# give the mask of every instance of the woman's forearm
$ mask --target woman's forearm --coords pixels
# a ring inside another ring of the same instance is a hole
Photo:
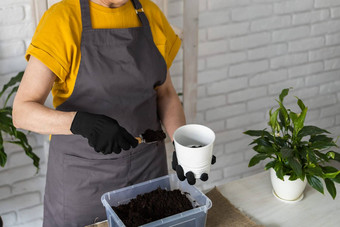
[[[173,140],[173,134],[177,128],[186,124],[184,112],[181,103],[177,94],[172,84],[171,79],[169,73],[165,82],[158,90],[158,111],[161,121],[167,132],[171,140]]]
[[[21,102],[14,104],[13,113],[13,122],[15,127],[31,131],[42,134],[71,134],[70,127],[76,112],[64,112],[51,109],[39,103],[33,102]]]
[[[177,96],[175,99],[174,97],[163,97],[158,100],[159,109],[159,113],[162,123],[166,130],[172,142],[173,138],[173,134],[177,128],[186,124],[185,118],[182,106]]]
[[[44,106],[47,97],[56,79],[56,75],[38,59],[32,56],[30,58],[14,100],[12,113],[13,121],[15,127],[43,134],[71,134],[70,128],[75,112],[63,112],[54,110]]]

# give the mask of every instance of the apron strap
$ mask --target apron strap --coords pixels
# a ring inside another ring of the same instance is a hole
[[[134,6],[136,13],[138,16],[144,28],[148,38],[152,38],[150,39],[153,40],[153,38],[149,23],[149,22],[144,12],[144,10],[139,0],[132,0],[132,2]]]
[[[132,0],[132,2],[134,6],[135,9],[137,10],[142,8],[142,6],[140,2],[138,1],[140,0]]]
[[[90,15],[90,11],[89,4],[88,0],[80,0],[81,12],[82,25],[83,31],[92,29],[92,25]]]

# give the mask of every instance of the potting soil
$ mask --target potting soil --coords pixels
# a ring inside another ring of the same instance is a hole
[[[153,131],[155,130],[147,129],[142,135],[143,139],[148,143],[148,142],[161,141],[165,139],[166,138],[166,134],[161,130]]]
[[[141,225],[161,219],[166,217],[186,211],[192,209],[193,207],[190,201],[186,196],[187,195],[181,193],[181,191],[177,189],[172,191],[169,191],[159,188],[155,190],[141,195],[139,195],[134,199],[133,199],[127,204],[123,204],[116,207],[112,207],[115,212],[127,227],[133,227]]]

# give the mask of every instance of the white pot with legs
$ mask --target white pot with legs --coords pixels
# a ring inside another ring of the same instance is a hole
[[[271,181],[273,188],[273,192],[274,196],[283,201],[289,202],[293,202],[300,201],[303,197],[303,193],[307,183],[306,177],[304,181],[300,179],[299,179],[292,181],[289,180],[289,176],[287,175],[284,176],[284,181],[283,181],[276,176],[276,171],[272,168],[271,167],[270,172]]]

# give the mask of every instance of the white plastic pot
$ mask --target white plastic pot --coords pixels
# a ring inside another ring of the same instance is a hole
[[[284,176],[284,181],[283,181],[276,176],[276,171],[272,168],[271,167],[270,172],[271,181],[273,188],[273,189],[277,197],[282,200],[291,201],[297,201],[302,199],[303,197],[303,193],[307,183],[306,177],[304,181],[300,179],[299,179],[292,181],[289,180],[289,176],[287,175]]]
[[[201,174],[205,173],[209,174],[211,165],[213,148],[213,144],[215,140],[215,133],[209,128],[205,126],[196,124],[189,124],[181,127],[177,129],[174,133],[174,141],[178,162],[178,164],[182,166],[185,175],[189,171],[193,172],[196,178],[200,178]]]

